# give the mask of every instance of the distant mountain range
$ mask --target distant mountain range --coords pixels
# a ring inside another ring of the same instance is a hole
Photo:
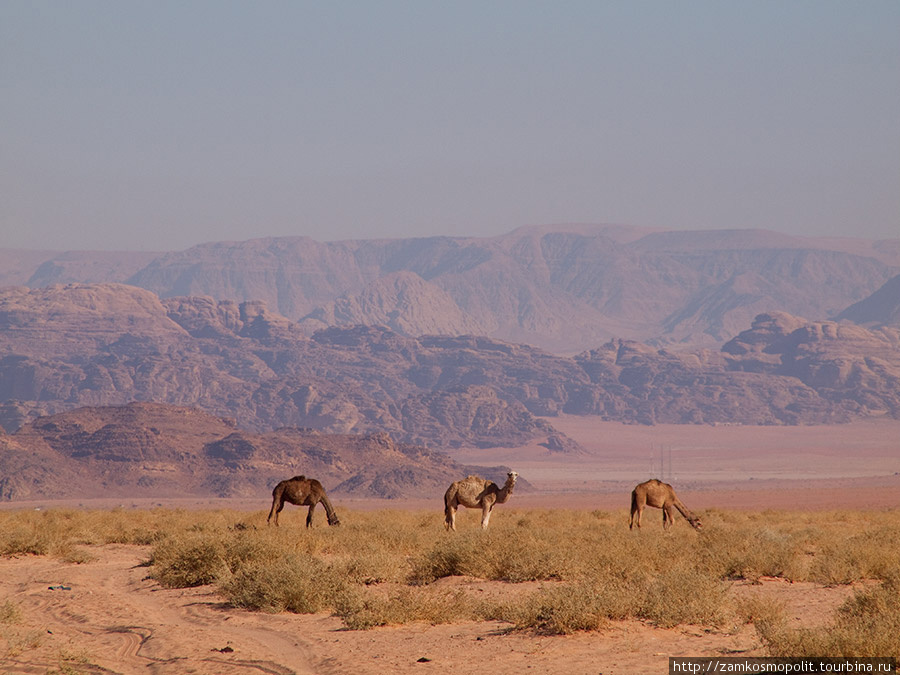
[[[0,250],[0,286],[17,285],[40,288],[55,284],[117,282],[148,289],[161,298],[206,296],[216,301],[263,301],[271,311],[298,323],[306,336],[328,326],[381,325],[400,335],[479,335],[568,354],[597,348],[612,339],[634,340],[659,347],[718,347],[748,326],[761,313],[784,312],[816,321],[829,320],[875,293],[900,272],[900,238],[882,241],[792,237],[762,230],[667,232],[625,226],[525,227],[495,238],[430,238],[387,240],[360,240],[324,243],[301,237],[211,243],[169,253],[53,252]],[[891,318],[882,310],[869,308],[871,327]],[[897,293],[888,286],[886,303]]]
[[[191,296],[160,299],[148,290],[121,284],[67,284],[34,289],[15,287],[0,289],[0,424],[10,433],[38,418],[86,406],[110,406],[142,401],[194,407],[220,417],[233,418],[240,429],[264,434],[284,427],[307,427],[329,434],[389,434],[399,442],[436,448],[516,446],[535,440],[556,451],[578,450],[577,445],[551,426],[556,414],[592,415],[630,423],[785,424],[831,423],[878,415],[900,417],[900,327],[806,320],[783,312],[764,312],[718,350],[669,351],[628,340],[615,339],[572,357],[555,355],[538,348],[479,336],[406,336],[380,326],[327,327],[308,338],[300,326],[257,302],[238,303]],[[879,289],[872,297],[893,316]]]
[[[563,228],[524,228],[498,238],[435,238],[321,243],[300,237],[212,243],[176,253],[0,251],[0,428],[0,499],[108,496],[266,496],[274,483],[299,472],[315,476],[336,494],[383,497],[438,496],[450,481],[475,470],[501,483],[506,469],[462,467],[436,449],[456,447],[515,447],[536,441],[554,452],[579,452],[579,445],[552,426],[560,412],[638,424],[668,423],[765,425],[838,423],[871,416],[900,416],[900,241],[798,239],[763,231],[657,232],[633,228],[580,226]]]

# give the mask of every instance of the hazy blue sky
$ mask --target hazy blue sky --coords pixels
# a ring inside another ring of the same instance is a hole
[[[584,1],[264,2],[91,0],[70,1],[0,0],[0,247],[172,250],[207,241],[304,234],[317,239],[500,234],[522,225],[571,222],[620,223],[676,229],[758,227],[805,235],[900,237],[900,4],[899,0]]]

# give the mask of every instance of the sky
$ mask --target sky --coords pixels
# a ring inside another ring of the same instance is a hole
[[[900,237],[900,3],[895,0],[627,0],[331,1],[127,0],[0,0],[0,248],[175,251],[205,242],[275,236],[308,236],[321,241],[364,238],[499,235],[524,225],[614,223],[675,230],[761,228],[802,236]]]

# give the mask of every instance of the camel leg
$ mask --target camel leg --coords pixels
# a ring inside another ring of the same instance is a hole
[[[278,515],[284,507],[284,500],[279,500],[277,497],[273,499],[273,503],[268,516],[267,521],[268,526],[274,515],[274,523],[277,528],[278,524]]]
[[[313,514],[316,504],[315,502],[310,504],[306,520],[306,527],[311,529],[312,524]]]
[[[483,507],[482,521],[481,525],[483,529],[487,529],[489,522],[492,510],[492,505],[487,505]]]
[[[635,523],[640,530],[641,524],[642,513],[646,503],[645,499],[638,495],[636,490],[632,492],[631,509],[631,519],[629,525],[629,530],[633,529]]]
[[[457,507],[456,505],[448,504],[445,510],[445,526],[448,531],[456,531],[456,523]]]
[[[640,531],[642,524],[642,520],[643,506],[637,506],[634,513],[632,511],[632,524],[635,524]],[[636,513],[636,520],[635,517],[635,511]]]
[[[664,530],[668,531],[672,524],[674,520],[673,506],[670,504],[666,504],[663,508],[663,524]]]

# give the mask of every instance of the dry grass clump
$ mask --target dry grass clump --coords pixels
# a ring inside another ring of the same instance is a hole
[[[346,584],[323,562],[293,553],[272,559],[253,557],[239,562],[226,581],[219,584],[222,591],[233,606],[272,612],[314,613],[333,609],[338,599],[345,593]]]
[[[822,542],[819,551],[809,565],[808,580],[830,585],[851,583],[860,579],[881,579],[892,578],[900,568],[900,523],[886,523],[853,534],[846,538],[835,537]]]
[[[609,567],[599,569],[589,576],[583,576],[570,583],[551,583],[524,597],[500,603],[488,613],[489,618],[508,621],[520,629],[532,629],[551,634],[566,634],[582,630],[597,630],[612,620],[631,618],[643,619],[663,627],[685,624],[719,625],[726,614],[727,587],[721,581],[710,576],[701,569],[677,562],[673,567],[660,569],[651,573],[643,569],[630,571]]]
[[[42,643],[44,635],[41,631],[33,629],[22,629],[19,625],[22,621],[22,615],[20,607],[7,599],[0,606],[0,663],[4,662],[3,657],[14,657],[26,651],[37,649]]]
[[[648,579],[638,607],[634,613],[636,617],[645,619],[664,627],[670,627],[681,624],[693,624],[718,625],[722,620],[725,609],[727,588],[721,580],[710,575],[708,571],[690,564],[689,561],[680,560],[672,566],[661,570]]]
[[[602,590],[587,581],[564,586],[556,584],[545,587],[522,598],[499,603],[490,608],[486,608],[486,618],[508,622],[519,630],[533,630],[545,634],[569,634],[579,631],[597,630],[606,626],[611,618],[616,618],[622,610],[622,605],[609,597]]]
[[[210,584],[227,577],[229,570],[227,562],[228,553],[226,541],[219,537],[212,537],[205,533],[187,532],[162,539],[154,548],[150,562],[153,566],[153,576],[163,585],[169,587],[191,587]]]
[[[0,624],[13,624],[21,621],[21,612],[18,606],[9,600],[5,600],[0,606]]]
[[[516,532],[514,536],[504,530],[482,531],[471,530],[437,540],[426,552],[415,557],[410,575],[410,582],[417,584],[426,584],[440,578],[451,576],[471,576],[489,580],[517,582],[565,578],[571,569],[568,559],[572,551],[559,545],[558,538],[548,531],[542,539],[539,532]]]
[[[85,562],[91,559],[89,554],[78,551],[76,547],[117,543],[144,545],[152,544],[168,532],[189,528],[193,513],[181,510],[154,509],[150,511],[117,509],[88,511],[73,509],[50,509],[30,511],[0,511],[0,555],[47,555],[73,562]],[[217,517],[211,512],[203,517],[210,519]],[[219,514],[219,518],[225,518],[224,514]]]
[[[875,650],[896,650],[898,614],[887,601],[897,586],[894,570],[900,569],[900,512],[747,513],[712,510],[704,514],[704,532],[694,532],[680,518],[668,534],[649,518],[642,531],[628,531],[626,512],[504,509],[483,532],[475,512],[460,512],[460,532],[445,533],[441,510],[425,513],[394,511],[341,513],[341,527],[326,527],[322,517],[307,531],[304,509],[287,510],[278,529],[265,526],[265,510],[250,515],[226,511],[82,511],[0,512],[0,555],[54,555],[75,561],[89,562],[91,545],[110,543],[150,544],[151,575],[168,587],[214,584],[233,606],[269,612],[334,612],[351,629],[422,621],[432,623],[472,619],[502,620],[521,630],[560,633],[599,629],[611,620],[635,618],[666,627],[689,623],[718,626],[731,615],[753,623],[773,653],[856,653],[866,633],[879,632]],[[861,593],[836,616],[834,630],[789,631],[779,606],[763,600],[736,600],[727,592],[731,579],[757,581],[767,576],[832,585],[881,578],[885,585]],[[471,582],[434,583],[449,576],[492,582],[489,593],[471,591]]]
[[[753,623],[772,656],[782,656],[889,657],[900,661],[900,570],[896,575],[882,581],[879,586],[858,591],[837,610],[833,625],[823,629],[792,629],[787,627],[783,618],[753,618]]]
[[[405,587],[394,587],[382,593],[372,589],[356,587],[345,588],[335,603],[335,614],[340,617],[348,628],[355,630],[372,628],[378,626],[405,624],[415,622],[425,622],[433,625],[482,618],[479,604],[474,602],[461,590],[424,589]]]
[[[698,552],[704,565],[716,576],[729,579],[744,579],[756,581],[765,576],[792,578],[798,576],[795,563],[802,549],[803,542],[793,534],[767,525],[760,527],[745,525],[723,530],[715,530],[707,528]]]

